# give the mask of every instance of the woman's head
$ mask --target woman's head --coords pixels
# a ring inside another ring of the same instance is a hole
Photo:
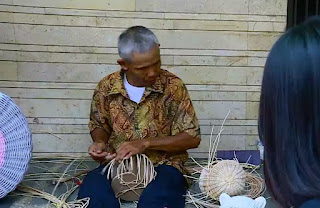
[[[260,102],[259,125],[259,135],[265,146],[265,174],[267,185],[275,198],[283,207],[298,206],[303,202],[311,198],[320,197],[320,18],[313,17],[306,22],[287,31],[274,45],[269,55],[266,63],[263,77]]]

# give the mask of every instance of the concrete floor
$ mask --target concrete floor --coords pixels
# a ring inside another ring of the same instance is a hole
[[[0,199],[0,208],[43,208],[47,207],[48,200],[47,202],[46,200],[39,198],[33,198],[25,196],[12,196],[10,195],[2,199]],[[42,190],[47,191],[45,192],[51,193],[55,185],[54,185],[49,181],[42,181],[44,182],[39,182],[38,181],[37,186],[42,188]],[[272,200],[268,194],[266,192],[265,196],[267,200],[267,204],[266,208],[274,208],[278,207]],[[56,191],[55,193],[56,197],[65,192],[65,186],[64,188],[62,184]],[[137,206],[133,203],[122,203],[122,208],[134,208]],[[77,195],[77,191],[71,195],[69,199],[75,199]],[[192,205],[186,205],[186,208],[194,208],[194,206]],[[96,165],[91,163],[87,166],[93,167]],[[36,185],[28,183],[26,184],[34,187]],[[262,173],[262,167],[258,172]],[[32,170],[29,172],[33,172]],[[194,190],[194,187],[190,187],[193,188]]]

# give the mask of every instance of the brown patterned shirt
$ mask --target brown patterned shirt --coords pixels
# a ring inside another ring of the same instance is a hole
[[[148,138],[160,139],[167,136],[173,136],[185,132],[196,138],[200,138],[200,129],[192,103],[185,85],[180,78],[165,70],[161,70],[161,72],[155,83],[151,86],[146,88],[140,103],[136,103],[130,100],[123,83],[123,74],[121,70],[107,76],[99,82],[94,92],[91,108],[89,127],[91,132],[96,128],[103,128],[109,135],[109,145],[115,149],[123,142]],[[187,173],[183,165],[188,158],[187,152],[172,153],[168,152],[153,150],[147,150],[145,153],[155,165],[163,164],[172,165],[185,174]]]

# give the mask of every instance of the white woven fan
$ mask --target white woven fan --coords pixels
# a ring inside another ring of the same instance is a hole
[[[32,146],[32,140],[31,133],[28,127],[28,123],[25,117],[22,113],[20,109],[14,102],[10,97],[0,92],[0,198],[5,197],[9,192],[13,191],[16,187],[22,180],[27,170],[29,162],[31,158]]]

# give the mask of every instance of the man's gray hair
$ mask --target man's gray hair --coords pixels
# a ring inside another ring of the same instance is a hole
[[[157,38],[153,32],[149,29],[145,27],[141,26],[134,26],[129,28],[120,35],[118,41],[118,48],[119,56],[123,59],[130,61],[132,60],[132,54],[133,52],[144,53],[151,50],[155,45],[159,44],[159,42]]]

